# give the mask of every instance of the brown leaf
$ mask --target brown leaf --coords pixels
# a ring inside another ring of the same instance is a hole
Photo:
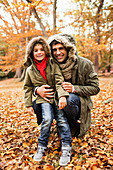
[[[45,164],[43,168],[45,170],[54,170],[54,167],[52,165],[46,164]]]

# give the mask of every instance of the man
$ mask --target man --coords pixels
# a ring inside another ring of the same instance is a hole
[[[62,109],[66,116],[68,120],[73,137],[74,136],[80,136],[84,135],[86,131],[87,131],[91,124],[91,109],[93,106],[90,96],[95,95],[100,91],[99,86],[99,82],[97,74],[94,69],[93,63],[89,60],[85,58],[78,56],[76,48],[75,38],[70,35],[66,34],[57,34],[59,35],[54,35],[49,38],[48,41],[50,45],[51,49],[51,52],[53,57],[58,64],[61,70],[65,80],[66,81],[61,83],[64,89],[68,92],[69,92],[69,98],[67,98],[67,106],[63,109]],[[48,85],[44,85],[46,86],[42,86],[35,89],[35,93],[39,95],[47,100],[53,97],[52,89],[50,89]],[[34,102],[34,111],[38,110],[38,108]],[[39,110],[38,114],[41,111]]]

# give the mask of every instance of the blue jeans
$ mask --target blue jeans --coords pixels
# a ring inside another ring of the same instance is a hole
[[[67,99],[67,105],[63,110],[65,113],[69,123],[70,128],[72,129],[75,127],[75,123],[76,125],[78,118],[79,120],[80,114],[81,104],[79,96],[76,95],[72,93],[69,93],[69,97]]]
[[[54,105],[53,105],[49,103],[42,103],[41,105],[42,113],[42,117],[41,132],[40,136],[38,142],[39,140],[39,144],[40,146],[44,146],[46,147],[48,143],[50,132],[51,125],[53,121],[54,115]],[[57,106],[55,106],[57,110],[55,114],[55,119],[56,117],[57,124],[59,131],[59,132],[61,139],[61,143],[63,144],[67,144],[71,146],[71,134],[69,125],[66,117],[63,111],[58,109]]]
[[[51,125],[53,121],[53,106],[51,104],[47,103],[43,103],[41,104],[42,114],[42,118],[41,131],[38,141],[39,141],[39,145],[41,146],[45,146],[46,148],[49,138]]]
[[[65,115],[64,111],[63,110],[59,110],[58,106],[55,106],[55,118],[57,122],[57,126],[59,130],[59,132],[61,139],[61,146],[62,144],[66,145],[64,144],[69,145],[71,146],[71,141],[72,141],[70,128],[69,125],[67,118]]]

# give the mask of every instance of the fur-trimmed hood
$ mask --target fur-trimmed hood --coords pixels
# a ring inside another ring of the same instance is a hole
[[[32,58],[32,54],[34,46],[36,43],[41,42],[43,47],[46,54],[46,56],[50,57],[51,53],[50,52],[50,47],[48,43],[47,42],[43,37],[39,36],[40,37],[36,37],[29,41],[29,42],[26,48],[26,52],[25,59],[28,60],[30,58]]]
[[[74,38],[74,37],[69,34],[56,34],[52,36],[48,39],[48,42],[51,48],[51,45],[54,40],[58,41],[58,42],[63,44],[66,49],[68,50],[68,54],[69,58],[73,58],[71,59],[76,60],[77,56],[76,42]]]

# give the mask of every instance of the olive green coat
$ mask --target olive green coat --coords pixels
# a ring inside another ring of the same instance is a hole
[[[26,107],[34,105],[32,103],[32,96],[34,88],[38,86],[47,85],[47,84],[50,85],[50,89],[51,87],[54,91],[54,92],[58,91],[57,92],[55,95],[57,100],[57,94],[59,99],[62,96],[69,96],[69,94],[62,88],[61,84],[64,80],[64,79],[58,66],[56,63],[54,63],[52,58],[50,58],[47,63],[46,70],[45,69],[47,81],[43,78],[37,69],[34,63],[30,66],[27,69],[25,78],[24,83],[24,97],[25,105]],[[36,102],[37,104],[47,102],[39,95],[37,95],[36,100]],[[51,98],[50,103],[53,103],[54,99],[52,99]]]
[[[80,136],[84,135],[86,131],[87,131],[91,124],[91,110],[93,106],[92,100],[91,100],[90,96],[95,95],[100,91],[99,84],[98,76],[94,69],[93,63],[89,60],[85,58],[78,56],[77,52],[75,38],[68,34],[58,34],[51,36],[48,40],[51,48],[51,43],[55,40],[64,45],[68,52],[68,58],[65,64],[59,63],[59,67],[60,67],[62,71],[62,65],[65,65],[65,68],[68,61],[68,60],[73,59],[74,64],[75,63],[72,69],[71,70],[71,80],[68,81],[75,86],[75,94],[79,96],[80,97],[81,105],[81,109],[80,118],[78,122],[80,123],[80,125],[79,127],[76,123],[75,126],[74,131],[79,131],[80,129],[80,132],[78,136]],[[58,63],[57,60],[56,62]]]
[[[64,80],[64,79],[60,70],[58,66],[54,61],[52,57],[51,58],[50,53],[49,47],[45,40],[41,37],[37,37],[35,38],[29,42],[29,43],[26,50],[26,57],[27,61],[25,64],[26,67],[28,67],[26,71],[26,74],[24,82],[24,98],[25,106],[28,107],[33,105],[32,100],[32,95],[35,87],[45,85],[47,84],[51,86],[49,87],[52,88],[54,90],[55,94],[55,99],[50,99],[50,103],[53,103],[54,100],[58,101],[58,99],[62,96],[69,96],[68,92],[67,92],[62,88],[61,84]],[[46,67],[45,72],[47,80],[47,81],[43,78],[36,66],[32,57],[31,52],[35,43],[37,42],[39,41],[43,42],[43,46],[45,51],[46,51],[46,55],[48,55],[49,57]],[[42,103],[47,102],[41,96],[37,95],[36,99],[36,103]]]
[[[76,92],[77,95],[79,95],[81,103],[81,107],[80,122],[80,132],[79,136],[82,136],[87,131],[91,124],[91,110],[93,106],[92,100],[91,100],[90,96],[95,95],[100,91],[99,87],[99,83],[97,74],[94,69],[93,63],[89,60],[78,56],[77,61],[75,65],[72,70],[72,84],[74,85]]]

